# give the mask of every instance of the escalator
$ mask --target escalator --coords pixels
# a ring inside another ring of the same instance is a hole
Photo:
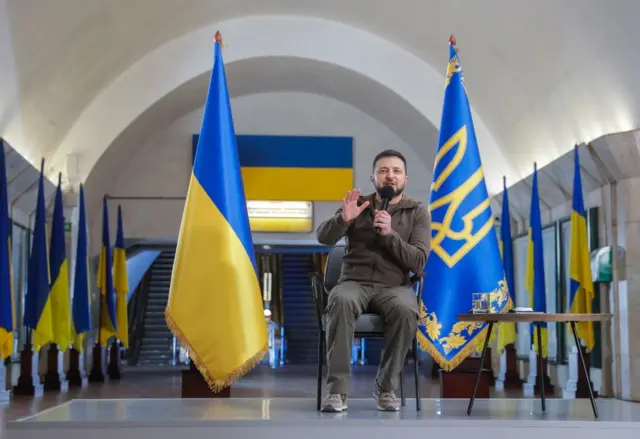
[[[142,328],[137,365],[170,365],[173,359],[172,352],[173,336],[166,323],[164,313],[168,300],[173,264],[175,256],[175,248],[163,250],[150,268],[146,305],[142,319]]]
[[[284,325],[286,330],[287,347],[286,354],[288,364],[317,364],[317,333],[318,329],[317,322],[309,277],[309,273],[314,270],[313,258],[311,253],[284,253],[281,258],[281,265],[283,284]]]

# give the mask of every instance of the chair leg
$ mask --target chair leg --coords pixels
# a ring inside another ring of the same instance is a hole
[[[317,411],[320,411],[321,407],[322,382],[323,376],[324,349],[324,331],[320,330],[318,337],[318,348],[317,371]]]
[[[399,380],[400,387],[401,405],[405,407],[406,401],[406,399],[404,389],[404,367],[403,369],[400,373]]]
[[[414,338],[413,343],[413,349],[414,371],[415,386],[416,404],[416,410],[421,412],[421,397],[420,393],[419,364],[419,354],[418,349],[417,340],[418,339]]]

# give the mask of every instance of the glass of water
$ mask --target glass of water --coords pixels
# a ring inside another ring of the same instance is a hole
[[[475,313],[490,313],[490,294],[486,293],[473,293],[472,298],[473,303],[472,306],[472,311],[475,315]]]

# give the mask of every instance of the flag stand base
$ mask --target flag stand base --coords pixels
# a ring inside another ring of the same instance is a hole
[[[102,369],[102,349],[100,343],[95,343],[93,347],[92,354],[92,365],[88,379],[89,383],[104,383],[105,379]]]
[[[589,387],[591,387],[594,397],[597,398],[599,393],[593,389],[593,383],[590,378],[590,354],[584,347],[580,347],[583,353],[583,357],[586,365],[587,371],[589,371],[589,376],[585,376],[583,369],[580,367],[578,367],[578,378],[576,386],[576,398],[589,398]]]
[[[547,360],[545,357],[542,361],[543,366],[541,370],[538,365],[536,381],[534,388],[534,396],[540,396],[541,392],[540,380],[542,379],[544,383],[544,390],[545,396],[553,397],[555,394],[555,388],[552,384],[549,376],[547,373],[548,368],[547,364]],[[539,356],[536,356],[536,364],[539,365],[540,364],[540,360]]]
[[[44,381],[43,386],[43,391],[61,391],[61,384],[60,377],[58,369],[58,347],[55,343],[51,343],[47,351],[47,370]]]
[[[487,355],[483,365],[479,357],[470,357],[466,359],[455,369],[449,372],[439,369],[440,394],[440,398],[445,399],[455,398],[460,399],[467,399],[471,398],[477,377],[478,369],[482,368],[482,371],[476,395],[476,398],[490,398],[491,389],[494,379],[493,373],[491,369],[486,363],[490,363],[490,355]],[[489,348],[486,352],[489,353]]]
[[[82,376],[80,370],[80,353],[76,349],[72,348],[69,351],[69,369],[67,370],[66,377],[69,387],[82,387]]]
[[[183,369],[181,372],[181,379],[182,383],[181,390],[181,398],[229,398],[231,395],[231,388],[228,387],[219,392],[213,392],[209,387],[205,379],[192,362],[189,369]]]
[[[111,381],[112,380],[117,380],[121,379],[120,366],[119,368],[120,358],[120,343],[116,340],[114,340],[111,345],[109,351],[109,361],[107,369],[107,373]]]
[[[506,370],[504,384],[505,389],[518,389],[522,388],[522,379],[520,378],[518,366],[517,361],[517,356],[516,349],[514,344],[510,344],[505,347],[506,357]]]
[[[20,375],[17,384],[13,389],[13,395],[18,396],[35,396],[35,386],[33,385],[32,364],[33,354],[31,344],[25,343],[20,354]]]
[[[466,399],[471,398],[473,391],[477,375],[477,371],[467,370],[446,372],[440,369],[440,398],[445,399]],[[476,396],[476,398],[490,398],[491,381],[492,371],[487,369],[483,369]]]

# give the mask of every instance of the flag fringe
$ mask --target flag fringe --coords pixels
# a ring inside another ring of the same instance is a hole
[[[471,353],[479,347],[482,348],[488,332],[488,324],[451,360],[447,360],[437,349],[425,335],[418,328],[417,333],[417,338],[420,348],[428,353],[440,366],[444,371],[448,372],[452,371],[471,355]],[[500,312],[505,313],[511,310],[514,304],[509,296],[506,306]],[[492,332],[496,337],[499,337],[499,333],[496,334],[502,323],[495,323]]]
[[[254,355],[233,371],[224,379],[219,379],[212,376],[205,367],[198,354],[189,343],[188,340],[171,316],[169,310],[165,309],[165,316],[168,327],[177,340],[180,345],[188,349],[190,358],[207,383],[210,389],[214,392],[219,392],[226,388],[252,370],[262,359],[268,351],[268,343]]]
[[[417,333],[418,342],[421,349],[427,352],[438,364],[445,372],[451,372],[456,368],[473,353],[477,346],[482,344],[486,338],[488,330],[488,325],[484,328],[462,349],[458,353],[453,359],[447,360],[427,338],[422,332],[418,330]]]

